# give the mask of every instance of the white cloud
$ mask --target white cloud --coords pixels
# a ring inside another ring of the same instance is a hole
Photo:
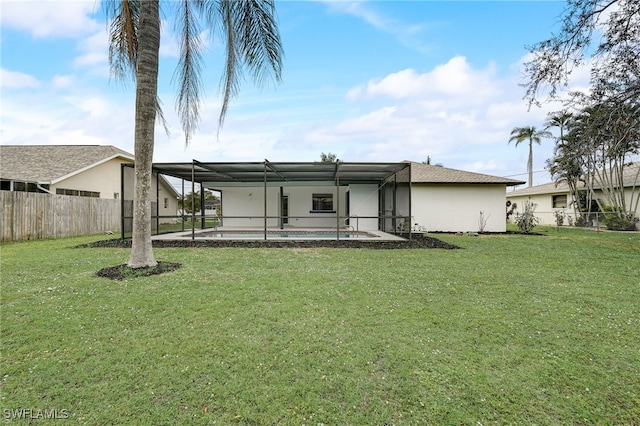
[[[413,69],[407,69],[390,74],[384,78],[371,80],[365,85],[358,86],[350,90],[347,94],[347,99],[354,100],[386,96],[397,99],[412,98],[432,101],[433,97],[441,97],[445,96],[449,105],[452,101],[470,103],[478,103],[498,94],[499,88],[494,80],[495,72],[495,65],[489,64],[485,70],[474,70],[467,62],[465,57],[457,56],[449,60],[446,64],[438,65],[431,72],[420,74]]]
[[[73,86],[76,81],[76,77],[72,75],[55,75],[52,80],[51,83],[54,88],[59,89],[67,88],[71,86]]]
[[[40,87],[42,83],[34,77],[24,73],[6,70],[7,69],[0,69],[0,81],[3,88],[18,89],[32,88],[36,88]]]
[[[174,33],[171,28],[174,23],[163,20],[161,26],[161,43],[159,52],[161,56],[166,56],[175,58],[179,57],[180,48],[177,40]]]
[[[82,88],[76,88],[74,84],[54,90],[47,88],[31,93],[27,96],[22,92],[13,92],[3,97],[2,110],[2,142],[9,144],[102,144],[115,145],[125,149],[130,148],[123,136],[132,135],[133,121],[132,106],[120,99],[103,93],[89,94]],[[62,77],[62,81],[67,79]]]
[[[106,31],[103,29],[92,34],[78,42],[78,49],[81,53],[78,57],[77,56],[72,64],[76,67],[92,67],[108,64],[108,37]]]
[[[93,32],[103,25],[94,20],[91,16],[95,11],[98,3],[92,0],[40,0],[36,1],[3,1],[0,17],[0,23],[3,27],[16,29],[29,32],[35,38],[53,37],[66,38],[71,38]]]
[[[429,44],[424,41],[420,36],[425,32],[426,26],[423,24],[415,24],[404,22],[387,15],[381,11],[375,10],[373,5],[369,2],[364,0],[340,1],[323,0],[321,2],[327,5],[329,10],[340,13],[348,14],[358,18],[382,32],[392,35],[402,44],[423,53],[430,51]]]
[[[349,90],[346,96],[353,108],[352,115],[333,122],[319,123],[312,127],[304,127],[297,136],[289,135],[279,142],[279,148],[303,146],[320,152],[330,150],[346,161],[392,161],[408,160],[422,161],[429,155],[433,161],[450,167],[498,175],[514,174],[526,170],[526,151],[508,146],[509,133],[513,127],[527,125],[542,126],[547,111],[557,106],[551,104],[528,111],[526,102],[522,99],[523,91],[516,82],[516,72],[501,76],[493,63],[479,70],[471,66],[464,57],[458,56],[425,72],[409,69],[401,70],[380,78],[371,80]],[[552,145],[550,141],[538,149],[534,158],[540,168],[551,152]]]

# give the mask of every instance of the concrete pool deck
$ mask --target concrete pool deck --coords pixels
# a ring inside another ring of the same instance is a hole
[[[265,235],[264,228],[236,228],[219,227],[215,228],[195,229],[195,240],[265,240]],[[328,228],[276,228],[267,228],[267,240],[336,240],[336,230]],[[385,241],[407,241],[402,237],[380,231],[356,231],[344,228],[339,230],[340,240]],[[171,233],[152,236],[152,240],[181,240],[183,241],[192,239],[192,230]]]

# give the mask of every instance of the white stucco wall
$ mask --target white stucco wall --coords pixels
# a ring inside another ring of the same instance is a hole
[[[264,188],[254,187],[237,187],[233,188],[217,188],[221,193],[221,213],[223,217],[223,226],[254,227],[264,227]],[[267,215],[272,216],[278,215],[279,207],[278,203],[279,195],[279,188],[268,188],[267,192],[268,200],[272,200],[268,205]],[[278,226],[278,219],[268,219],[267,227],[274,227]],[[241,218],[234,216],[243,216]]]
[[[449,232],[480,232],[480,212],[482,212],[485,221],[484,232],[506,232],[505,194],[507,188],[503,185],[457,185],[435,184],[412,184],[412,223],[417,223],[432,232],[440,231]]]
[[[371,185],[349,185],[349,191],[350,209],[349,214],[351,218],[349,223],[354,229],[361,230],[378,230],[379,198],[378,187],[375,183]]]
[[[540,194],[536,195],[514,196],[507,196],[507,200],[517,204],[517,207],[514,212],[514,215],[509,218],[512,223],[516,214],[521,214],[524,210],[524,206],[527,201],[535,205],[534,208],[534,216],[538,218],[540,225],[555,225],[555,211],[561,211],[568,215],[573,215],[573,208],[570,207],[573,199],[570,195],[567,194],[567,208],[553,208],[552,203],[553,195],[562,195],[560,194]]]
[[[223,224],[226,227],[264,227],[264,186],[258,187],[217,187],[221,192]],[[324,193],[333,194],[334,200],[334,209],[338,205],[335,186],[294,186],[283,188],[283,194],[289,197],[289,214],[288,227],[299,227],[316,228],[320,227],[335,228],[337,223],[336,213],[323,213],[311,212],[312,206],[312,194],[317,193]],[[279,216],[280,208],[280,186],[268,186],[267,191],[267,216]],[[345,194],[347,189],[341,186],[340,190],[339,211],[342,218],[345,214],[346,202]],[[276,217],[267,219],[267,227],[279,227],[279,221]],[[240,218],[234,216],[245,216]]]
[[[50,186],[50,191],[55,193],[58,188],[96,192],[100,193],[100,198],[112,199],[117,198],[113,195],[118,193],[118,198],[121,196],[120,171],[121,164],[126,161],[120,158],[115,158],[85,171],[78,173]]]

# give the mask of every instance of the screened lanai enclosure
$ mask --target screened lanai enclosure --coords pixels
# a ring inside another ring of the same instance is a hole
[[[157,233],[170,232],[174,238],[199,238],[216,237],[264,239],[275,238],[377,238],[384,234],[393,235],[404,234],[411,217],[411,202],[410,163],[312,162],[247,162],[239,163],[204,162],[194,161],[187,163],[157,163],[152,166],[157,180],[161,176],[171,182],[183,198],[187,197],[185,205],[198,207],[177,211],[175,217],[161,216],[154,211]],[[213,191],[220,199],[214,210],[205,200],[205,191]],[[175,225],[162,228],[160,222],[171,218]],[[126,229],[124,221],[131,220],[123,208],[123,230]],[[156,211],[163,202],[161,195],[157,194]],[[123,181],[130,175],[122,172]]]

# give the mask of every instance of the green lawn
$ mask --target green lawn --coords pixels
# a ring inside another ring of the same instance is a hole
[[[73,424],[250,424],[339,425],[426,424],[465,425],[508,424],[616,424],[637,425],[640,418],[640,234],[547,229],[544,236],[495,235],[479,237],[444,235],[438,237],[464,248],[460,250],[272,249],[155,249],[157,260],[183,263],[181,270],[157,276],[114,281],[93,276],[99,269],[125,262],[128,249],[73,247],[101,237],[96,237],[3,244],[1,249],[1,409],[5,418],[16,410],[32,410],[31,416],[58,409]]]

